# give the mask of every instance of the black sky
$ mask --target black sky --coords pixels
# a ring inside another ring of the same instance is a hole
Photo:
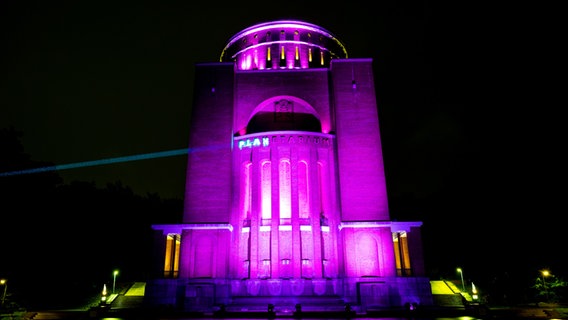
[[[265,1],[228,6],[215,2],[196,5],[189,1],[100,2],[96,1],[50,2],[0,1],[0,127],[12,126],[24,132],[25,151],[38,161],[47,161],[59,165],[187,148],[193,81],[193,65],[202,62],[216,62],[229,37],[256,23],[278,19],[298,19],[317,24],[335,34],[345,45],[351,58],[373,58],[384,156],[392,219],[422,221],[428,263],[450,273],[459,265],[473,278],[478,273],[517,271],[538,275],[538,268],[549,267],[561,275],[567,270],[558,251],[564,246],[563,227],[559,220],[565,211],[559,200],[564,197],[554,179],[560,183],[560,145],[559,115],[543,115],[545,106],[556,103],[551,95],[558,87],[537,76],[552,63],[541,56],[543,38],[534,36],[536,12],[522,20],[514,9],[506,10],[481,3],[384,1],[369,8],[365,2],[350,2],[344,6],[299,2],[284,2],[279,9]],[[60,171],[65,180],[96,181],[98,185],[119,181],[141,194],[157,193],[163,197],[183,198],[186,156],[164,158]]]
[[[223,8],[218,6],[195,8],[186,3],[151,3],[110,6],[87,3],[49,3],[3,2],[2,101],[4,113],[0,126],[14,125],[25,132],[24,143],[35,159],[63,164],[186,148],[192,95],[194,63],[217,61],[224,46],[232,35],[253,24],[274,19],[296,18],[317,24],[329,30],[345,43],[351,57],[370,57],[375,60],[379,102],[385,145],[403,149],[399,142],[424,143],[409,139],[443,125],[445,132],[437,131],[438,138],[427,133],[422,139],[437,139],[468,133],[452,131],[480,116],[475,110],[485,88],[478,82],[483,76],[482,67],[487,61],[479,47],[482,37],[472,25],[472,8],[457,7],[447,8],[424,4],[379,4],[375,10],[361,10],[362,6],[316,9],[290,4],[291,9],[269,10],[255,6]],[[122,180],[141,193],[158,191],[164,196],[182,197],[184,178],[178,171],[186,160],[173,158],[123,165],[65,171],[60,173],[69,179]],[[152,171],[145,170],[151,162]]]

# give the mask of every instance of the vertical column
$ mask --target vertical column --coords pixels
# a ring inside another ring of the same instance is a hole
[[[239,271],[238,277],[242,279],[246,279],[250,278],[250,237],[251,231],[250,224],[250,220],[245,220],[249,223],[244,225],[240,228],[236,229],[240,232],[239,237],[239,254],[238,252],[239,260],[234,262],[238,264],[236,266]]]
[[[181,252],[180,256],[180,260],[179,273],[180,278],[190,278],[190,269],[192,257],[191,252],[192,237],[191,239],[192,234],[191,230],[182,230],[181,235],[180,252]]]

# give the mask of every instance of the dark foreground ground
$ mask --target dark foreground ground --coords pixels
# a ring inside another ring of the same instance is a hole
[[[183,312],[171,309],[159,309],[146,307],[143,302],[143,294],[132,293],[134,286],[116,288],[116,294],[109,294],[103,303],[99,293],[87,298],[81,298],[76,295],[67,296],[57,295],[45,295],[41,303],[34,303],[24,307],[14,304],[6,303],[0,311],[0,320],[41,320],[54,319],[85,320],[89,319],[98,320],[130,320],[207,319],[309,319],[313,320],[328,319],[378,319],[399,320],[403,319],[422,320],[460,320],[491,319],[568,319],[568,305],[548,304],[513,306],[488,306],[484,305],[454,306],[438,306],[418,307],[414,310],[400,309],[370,309],[363,312],[344,311],[332,312],[301,311],[277,309],[273,312],[266,310],[251,312],[231,312],[219,310],[215,312]]]
[[[118,295],[113,303],[93,306],[88,308],[57,310],[13,310],[9,313],[0,314],[0,319],[42,320],[53,319],[85,320],[90,319],[111,320],[160,320],[193,319],[309,319],[313,320],[328,319],[376,319],[401,320],[405,319],[420,320],[441,320],[512,319],[568,319],[568,306],[562,306],[551,304],[545,304],[537,306],[499,307],[476,306],[472,307],[425,307],[412,310],[368,310],[364,313],[346,312],[317,312],[313,311],[305,312],[284,312],[280,311],[274,312],[263,311],[253,312],[223,312],[219,311],[211,313],[191,312],[184,312],[169,310],[150,309],[142,306],[136,307],[125,307],[125,298]]]
[[[452,320],[519,319],[568,319],[567,309],[561,310],[554,308],[509,308],[489,309],[482,312],[468,312],[464,310],[417,310],[412,312],[394,311],[382,311],[359,314],[313,312],[282,314],[273,314],[266,312],[245,312],[220,314],[218,313],[210,314],[183,312],[172,312],[140,309],[136,310],[98,309],[94,308],[89,310],[57,310],[16,312],[10,315],[6,314],[1,315],[0,319],[42,320],[53,319],[85,320],[90,319],[111,320],[149,320],[204,319],[309,319],[313,320],[330,319],[368,319],[401,320],[405,319],[420,320]]]

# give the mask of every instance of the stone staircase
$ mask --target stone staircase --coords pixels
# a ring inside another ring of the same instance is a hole
[[[430,280],[434,301],[434,303],[439,306],[463,306],[467,303],[473,302],[473,299],[469,293],[463,292],[452,282],[444,280]]]

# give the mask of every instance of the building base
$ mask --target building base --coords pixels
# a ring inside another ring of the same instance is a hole
[[[202,312],[206,313],[219,312],[274,312],[278,314],[292,314],[296,312],[348,312],[365,313],[367,309],[376,309],[403,308],[412,309],[421,306],[433,306],[433,299],[429,279],[418,277],[379,277],[375,278],[315,279],[268,279],[264,280],[188,279],[164,279],[148,282],[145,300],[147,306],[173,308],[179,311]]]

